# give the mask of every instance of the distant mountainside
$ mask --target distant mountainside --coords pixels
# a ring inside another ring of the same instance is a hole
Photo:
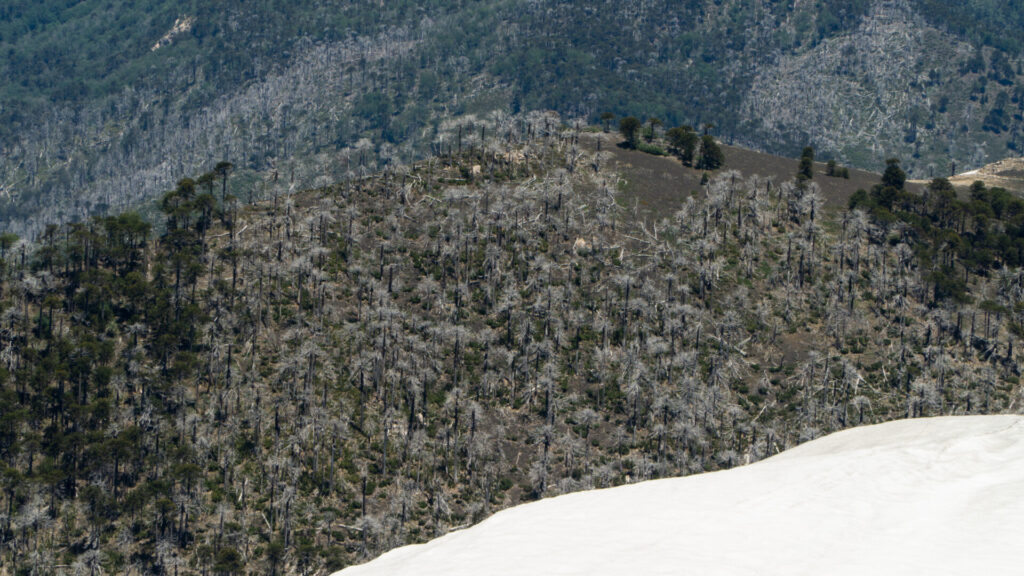
[[[1024,418],[1016,416],[934,418],[889,423],[835,433],[755,464],[727,471],[562,496],[501,511],[477,526],[426,543],[397,549],[368,564],[341,571],[334,576],[531,576],[538,574],[584,574],[588,576],[618,576],[622,574],[691,574],[731,576],[822,574],[858,576],[864,574],[908,575],[981,573],[1010,576],[1020,569],[1015,551],[1024,531],[1018,519],[1024,512]]]
[[[459,124],[544,108],[593,122],[604,112],[659,117],[666,125],[710,123],[724,140],[793,156],[807,143],[846,164],[879,170],[887,157],[898,156],[913,177],[948,175],[952,161],[962,170],[1003,158],[1021,147],[1021,42],[1024,8],[1008,0],[970,0],[952,5],[934,0],[826,0],[794,3],[741,0],[531,2],[523,0],[448,2],[295,1],[208,3],[44,0],[5,3],[0,13],[0,165],[0,213],[3,228],[23,234],[39,231],[48,223],[145,203],[185,174],[199,172],[224,159],[236,165],[239,185],[258,172],[285,174],[301,188],[412,160],[456,141]]]

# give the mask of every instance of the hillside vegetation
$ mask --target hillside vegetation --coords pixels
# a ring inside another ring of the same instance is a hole
[[[297,181],[297,189],[320,186],[389,166],[407,165],[455,142],[457,125],[548,108],[593,123],[604,111],[622,115],[641,110],[671,125],[713,123],[724,140],[794,157],[807,142],[844,164],[879,171],[894,154],[917,179],[948,175],[953,161],[963,170],[1015,154],[1021,147],[1020,24],[1024,11],[1010,0],[971,0],[954,5],[930,0],[819,1],[794,3],[730,0],[535,3],[518,0],[463,2],[253,2],[83,1],[10,1],[0,8],[0,72],[6,80],[0,87],[0,206],[3,228],[24,235],[38,234],[47,225],[140,207],[187,173],[199,172],[211,159],[232,161],[241,176],[273,168]]]
[[[726,148],[725,167],[706,176],[674,159],[619,149],[611,137],[562,125],[556,116],[536,114],[511,124],[471,129],[449,154],[295,194],[281,175],[264,202],[247,205],[227,166],[180,182],[162,197],[157,227],[130,213],[45,230],[35,250],[7,234],[0,250],[0,572],[14,574],[98,573],[301,574],[335,570],[405,543],[421,542],[520,502],[572,491],[723,468],[757,460],[836,429],[900,418],[1014,411],[1021,401],[1019,353],[1024,274],[1002,264],[1019,251],[1021,201],[1010,200],[990,215],[964,199],[908,190],[896,163],[867,191],[849,193],[844,178],[827,176],[818,163],[800,178],[767,156]],[[655,135],[649,146],[672,148]]]

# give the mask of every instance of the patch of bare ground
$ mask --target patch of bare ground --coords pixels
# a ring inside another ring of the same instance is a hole
[[[999,187],[1024,195],[1024,158],[1010,158],[972,170],[955,175],[949,178],[950,182],[959,189],[964,190],[968,188],[976,181],[981,181],[988,187]],[[927,184],[927,181],[914,181],[921,184]]]
[[[623,177],[622,198],[626,207],[648,216],[659,217],[671,214],[678,210],[686,196],[700,192],[703,171],[685,166],[675,156],[658,156],[617,146],[623,140],[616,134],[587,134],[580,141],[587,150],[596,151],[599,146],[607,163]],[[726,159],[725,166],[717,172],[736,170],[744,177],[758,175],[779,183],[794,179],[799,165],[799,160],[733,146],[721,145]],[[827,176],[827,163],[816,162],[814,182],[819,186],[828,208],[839,209],[847,206],[850,198],[858,189],[868,190],[880,181],[880,174],[856,169],[849,169],[849,178]],[[911,182],[907,187],[919,191],[925,183]]]

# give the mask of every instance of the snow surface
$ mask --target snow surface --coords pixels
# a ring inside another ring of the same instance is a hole
[[[979,416],[906,420],[843,431],[805,444],[755,464],[726,471],[571,494],[519,506],[497,513],[472,528],[448,534],[429,543],[398,548],[371,562],[338,572],[344,576],[392,576],[697,575],[851,575],[1024,574],[1024,416]]]

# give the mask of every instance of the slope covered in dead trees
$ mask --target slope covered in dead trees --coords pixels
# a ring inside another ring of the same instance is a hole
[[[423,541],[516,503],[553,494],[726,467],[757,459],[836,429],[897,418],[1015,410],[1020,403],[1015,318],[1023,306],[1019,269],[959,267],[969,298],[939,298],[907,224],[857,209],[827,207],[828,177],[803,181],[725,170],[671,190],[629,184],[638,177],[626,162],[582,145],[582,134],[536,116],[533,121],[414,166],[245,206],[222,193],[222,174],[181,182],[161,203],[165,221],[155,229],[131,214],[48,230],[37,249],[6,241],[0,258],[0,562],[9,573],[57,574],[59,565],[94,573],[310,573],[336,569],[404,543]],[[655,203],[647,213],[624,199],[628,194]],[[685,170],[674,159],[646,157]]]
[[[299,188],[318,187],[349,176],[364,176],[356,167],[409,164],[453,140],[452,119],[475,121],[547,109],[595,123],[604,112],[622,115],[643,111],[670,125],[714,123],[723,140],[794,157],[808,143],[844,165],[881,171],[888,155],[902,156],[905,169],[918,179],[947,175],[952,161],[963,170],[1021,153],[1024,96],[1021,30],[1024,7],[1008,0],[817,0],[813,2],[773,2],[742,0],[634,0],[537,3],[529,0],[434,1],[310,0],[256,3],[240,0],[185,5],[173,0],[97,1],[38,0],[0,5],[0,147],[0,218],[6,231],[36,237],[47,225],[135,209],[215,157],[232,160],[242,175],[273,168],[296,178]]]

